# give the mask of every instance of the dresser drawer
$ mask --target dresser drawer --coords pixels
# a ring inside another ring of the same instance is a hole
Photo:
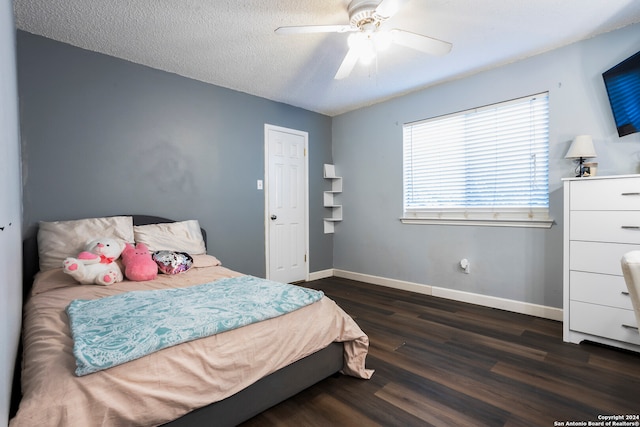
[[[570,328],[572,330],[604,337],[611,339],[630,343],[640,345],[640,335],[637,329],[631,329],[622,325],[637,326],[634,311],[574,301],[570,301]]]
[[[636,178],[632,177],[630,178],[600,179],[587,179],[572,181],[570,184],[570,210],[640,210],[640,177]]]
[[[634,211],[572,211],[570,214],[570,240],[576,240],[597,241],[602,242],[623,243],[640,244],[640,212]]]
[[[629,244],[606,243],[577,241],[570,241],[569,269],[573,270],[622,276],[621,261],[622,256],[628,251],[640,249],[640,246]]]
[[[627,288],[623,277],[611,275],[574,271],[570,271],[570,281],[569,296],[570,300],[597,304],[629,310],[633,310],[631,299],[627,293]]]

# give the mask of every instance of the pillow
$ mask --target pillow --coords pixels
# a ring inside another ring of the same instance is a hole
[[[193,258],[188,254],[189,253],[163,250],[152,253],[152,258],[157,265],[159,270],[161,273],[173,275],[186,271],[193,265]]]
[[[186,252],[192,255],[197,254],[206,254],[206,249],[199,224],[198,220],[190,220],[180,222],[153,224],[138,226],[133,226],[135,242],[145,244],[151,253],[162,250],[181,252]]]
[[[70,256],[75,256],[84,249],[85,244],[90,240],[101,237],[106,237],[118,239],[128,242],[134,242],[133,221],[132,216],[116,216],[110,217],[92,218],[66,221],[40,222],[37,236],[40,272],[56,268],[61,268],[63,260]]]
[[[223,264],[214,256],[206,254],[201,254],[192,256],[193,260],[193,267],[198,268],[204,268],[208,267],[219,266]]]

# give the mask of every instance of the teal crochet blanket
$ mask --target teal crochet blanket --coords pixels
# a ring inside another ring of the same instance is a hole
[[[124,363],[177,344],[212,335],[285,314],[320,300],[324,294],[318,291],[250,276],[241,276],[185,288],[144,291],[134,291],[94,300],[73,300],[66,309],[69,318],[77,367],[75,375],[82,376]]]

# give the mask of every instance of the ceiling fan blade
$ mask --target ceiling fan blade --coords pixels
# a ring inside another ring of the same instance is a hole
[[[343,79],[349,76],[349,75],[355,66],[358,60],[359,56],[357,50],[353,48],[350,48],[342,62],[334,78],[334,79],[339,80]]]
[[[351,25],[346,24],[344,25],[329,25],[307,26],[290,26],[280,27],[275,30],[275,34],[293,34],[316,33],[333,33],[331,32],[341,33],[358,30],[352,27]]]
[[[391,18],[402,6],[406,0],[382,0],[375,10],[375,14],[384,19]]]
[[[452,48],[452,44],[444,41],[411,32],[398,29],[391,30],[393,41],[394,43],[420,51],[432,55],[444,55],[450,52]]]

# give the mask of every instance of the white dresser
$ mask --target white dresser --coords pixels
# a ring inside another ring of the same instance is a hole
[[[620,260],[627,251],[640,249],[640,175],[623,175],[587,178],[564,179],[564,260],[563,269],[564,305],[563,310],[564,322],[563,335],[564,341],[576,343],[588,340],[640,352],[640,336],[632,306],[622,274]]]

